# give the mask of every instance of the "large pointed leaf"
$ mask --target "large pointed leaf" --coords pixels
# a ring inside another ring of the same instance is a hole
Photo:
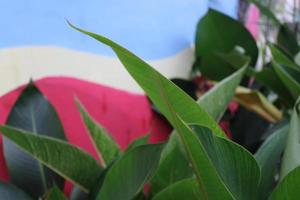
[[[193,173],[192,168],[191,168],[189,163],[186,159],[184,155],[182,153],[179,144],[177,135],[174,131],[171,135],[166,146],[165,147],[162,153],[161,160],[158,168],[157,171],[151,181],[151,190],[152,194],[155,194],[159,192],[174,183],[183,179],[187,178],[192,177]]]
[[[215,80],[219,80],[224,78],[228,76],[236,70],[234,69],[230,69],[229,64],[222,59],[217,56],[218,53],[227,53],[232,51],[236,48],[241,48],[245,50],[245,55],[251,57],[251,65],[255,65],[258,55],[258,51],[255,40],[247,29],[240,23],[234,19],[215,10],[210,9],[206,15],[202,18],[198,24],[197,28],[196,39],[196,60],[197,58],[196,67],[197,65],[202,73],[209,78]]]
[[[300,156],[299,152],[300,146],[299,140],[300,142],[300,117],[299,113],[300,105],[300,101],[299,99],[295,105],[295,106],[291,119],[286,146],[284,152],[284,154],[281,167],[281,173],[280,175],[281,179],[282,179],[292,170],[300,165]]]
[[[256,198],[256,195],[260,177],[260,170],[258,165],[256,161],[252,155],[245,149],[241,146],[229,140],[222,138],[216,136],[212,134],[210,130],[204,127],[200,126],[193,126],[193,129],[199,138],[199,140],[205,149],[205,150],[217,173],[223,182],[226,187],[230,192],[232,196],[236,199],[251,200]]]
[[[185,199],[190,200],[201,200],[199,192],[199,190],[196,179],[194,178],[188,178],[190,179],[185,179],[177,182],[171,185],[153,197],[153,200],[181,200]]]
[[[274,67],[275,71],[281,80],[285,85],[286,87],[292,95],[295,101],[297,99],[300,94],[300,83],[296,81],[292,75],[288,73],[287,69],[286,69],[282,66],[281,66],[276,62],[273,59],[272,64]]]
[[[102,170],[95,159],[93,159],[90,155],[76,147],[69,144],[63,141],[52,138],[45,136],[36,135],[25,131],[13,128],[6,126],[0,126],[0,131],[4,136],[15,144],[21,149],[25,152],[29,154],[33,157],[38,160],[46,166],[54,171],[63,177],[69,180],[80,187],[87,192],[95,183],[97,177],[101,174]]]
[[[96,199],[99,200],[130,200],[136,196],[143,188],[144,184],[151,178],[155,171],[159,163],[160,155],[164,145],[162,144],[151,144],[139,146],[130,151],[125,153],[110,169],[107,173],[100,191]]]
[[[33,83],[30,83],[21,94],[14,105],[10,113],[6,122],[7,125],[31,132],[35,134],[48,136],[65,140],[64,131],[57,115],[54,109],[45,97],[40,92]],[[51,188],[53,183],[54,183],[62,189],[64,180],[59,176],[47,168],[42,166],[39,162],[35,160],[31,157],[18,149],[13,143],[6,139],[4,139],[4,155],[8,168],[11,182],[36,198],[44,194],[47,190]]]
[[[63,192],[61,191],[60,190],[57,186],[54,186],[49,192],[49,193],[46,198],[46,200],[67,200],[67,198],[65,197]]]
[[[92,139],[92,141],[97,150],[98,155],[101,160],[101,162],[104,167],[108,164],[109,164],[114,160],[120,155],[120,151],[119,147],[108,132],[90,116],[82,104],[77,99],[77,105],[79,110],[81,114],[81,116],[85,124]]]
[[[11,184],[4,183],[0,181],[0,198],[4,200],[32,200],[25,192],[15,186]]]
[[[269,199],[270,200],[298,200],[300,195],[300,189],[299,191],[300,185],[300,167],[298,167],[296,168],[287,174],[287,175],[282,181],[275,189],[271,195]]]
[[[235,93],[235,91],[241,80],[243,76],[246,69],[246,67],[243,67],[217,84],[209,91],[202,96],[200,98],[197,102],[201,107],[213,117],[218,120],[226,110],[228,105]]]
[[[211,128],[213,132],[224,138],[224,134],[214,120],[194,101],[170,81],[164,77],[158,72],[139,58],[127,50],[106,38],[77,28],[80,31],[90,36],[111,47],[117,54],[119,58],[133,78],[136,80],[155,104],[174,127],[180,137],[180,140],[184,148],[193,169],[196,175],[200,193],[201,194],[200,198],[207,199],[233,199],[233,197],[222,181],[210,160],[203,146],[196,136],[185,123],[198,124]],[[256,174],[254,173],[254,179]]]
[[[149,65],[131,52],[112,41],[102,36],[98,35],[94,33],[88,32],[78,28],[70,24],[72,27],[81,32],[92,37],[97,40],[111,47],[114,51],[127,70],[136,81],[144,90],[160,111],[170,122],[174,126],[174,112],[187,123],[204,125],[212,129],[214,133],[220,136],[227,137],[212,117],[207,114],[196,102],[183,91],[166,78],[162,76],[159,72],[154,69]]]
[[[259,199],[266,199],[269,195],[275,186],[275,182],[276,168],[282,153],[285,147],[287,137],[288,129],[288,124],[280,124],[268,131],[271,134],[258,150],[255,155],[255,157],[261,169],[261,175],[262,173],[258,194]]]

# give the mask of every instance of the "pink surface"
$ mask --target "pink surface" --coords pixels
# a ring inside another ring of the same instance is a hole
[[[245,25],[255,39],[258,40],[259,34],[259,24],[260,14],[259,10],[255,5],[251,4],[247,12],[247,19]]]
[[[128,144],[134,139],[148,133],[151,133],[150,142],[156,142],[166,140],[171,129],[165,121],[157,115],[152,113],[149,102],[145,96],[133,94],[108,87],[93,83],[72,78],[60,77],[46,78],[36,81],[36,85],[45,96],[46,96],[57,112],[61,121],[67,138],[69,142],[82,148],[98,159],[95,150],[92,145],[74,101],[75,96],[79,99],[86,108],[89,113],[111,133],[116,142],[120,145],[121,149],[125,149]],[[8,114],[14,103],[24,87],[21,87],[1,97],[0,98],[0,124],[5,123]],[[4,180],[8,180],[7,170],[3,156],[2,141],[0,136],[0,179]]]

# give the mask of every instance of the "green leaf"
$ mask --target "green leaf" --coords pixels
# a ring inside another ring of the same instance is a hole
[[[246,0],[250,3],[252,3],[256,5],[259,9],[261,13],[273,21],[273,23],[277,24],[275,25],[279,25],[282,23],[279,20],[271,10],[267,7],[260,2],[262,1],[256,0]]]
[[[212,134],[210,130],[204,127],[198,126],[193,126],[193,129],[197,135],[207,154],[214,167],[214,169],[223,182],[226,187],[234,199],[241,199],[245,200],[247,199],[251,200],[256,198],[257,191],[260,178],[260,170],[258,165],[254,157],[246,149],[239,145],[229,140],[222,138],[216,136]],[[219,190],[215,189],[215,192],[219,193]]]
[[[294,103],[294,102],[293,98],[291,94],[286,88],[284,84],[278,76],[274,69],[274,67],[269,67],[265,66],[261,71],[256,73],[255,76],[257,80],[258,81],[265,86],[270,89],[274,92],[279,95],[279,97],[285,106],[290,107],[292,107]]]
[[[187,123],[203,125],[211,129],[216,134],[224,138],[224,133],[213,119],[204,111],[198,105],[195,101],[188,96],[171,82],[139,58],[127,50],[108,39],[103,37],[77,28],[80,31],[93,37],[101,42],[110,46],[117,54],[121,61],[129,72],[146,92],[159,109],[172,124],[180,137],[180,140],[184,147],[192,167],[196,175],[202,199],[233,199],[233,197],[225,186],[213,166],[204,148],[201,144],[197,137],[186,124]],[[250,175],[254,178],[256,178],[256,173]]]
[[[218,120],[219,120],[222,115],[225,111],[226,110],[229,103],[232,99],[235,93],[235,91],[241,80],[247,67],[243,67],[217,84],[210,90],[202,96],[200,98],[197,102],[202,108],[214,118]]]
[[[177,182],[171,185],[153,197],[153,200],[181,200],[185,199],[190,200],[201,200],[198,187],[197,182],[195,178],[188,178],[190,179],[185,179]]]
[[[179,145],[178,138],[177,134],[175,132],[171,134],[167,144],[164,149],[161,156],[161,160],[158,168],[154,176],[151,181],[151,194],[155,194],[159,192],[167,187],[172,184],[183,179],[188,178],[193,176],[193,171],[185,157],[182,153]]]
[[[136,139],[130,144],[128,146],[126,150],[127,151],[129,151],[139,146],[147,144],[148,140],[150,136],[150,134],[147,134],[147,135],[140,137]]]
[[[287,174],[287,175],[282,181],[275,189],[271,195],[269,199],[270,200],[298,200],[300,195],[300,189],[299,191],[300,185],[300,167],[298,167],[296,168]]]
[[[292,75],[288,73],[288,69],[281,66],[276,62],[273,59],[272,64],[273,66],[275,71],[279,77],[291,94],[295,100],[297,99],[300,93],[300,86],[299,82],[296,81]]]
[[[296,34],[290,30],[287,24],[283,24],[282,26],[281,24],[277,37],[277,43],[280,48],[281,48],[292,57],[296,56],[296,55],[299,51],[300,50],[297,39]]]
[[[34,133],[38,135],[44,135],[60,139],[65,140],[64,132],[59,119],[53,107],[31,81],[18,98],[11,111],[6,122],[7,125]],[[5,158],[11,180],[13,184],[22,189],[35,198],[37,198],[42,195],[55,184],[62,188],[64,184],[64,179],[47,168],[42,166],[40,162],[37,161],[17,148],[17,146],[8,140],[4,138],[3,145]]]
[[[299,67],[288,57],[279,49],[275,46],[273,45],[269,45],[269,47],[271,51],[273,59],[279,64],[295,69],[299,71]]]
[[[255,155],[255,157],[261,169],[261,174],[262,174],[259,188],[258,197],[261,199],[266,199],[269,195],[275,186],[275,182],[276,168],[277,164],[279,161],[282,153],[285,147],[288,130],[288,124],[280,124],[272,128],[266,135],[272,134],[267,139],[258,150]]]
[[[48,195],[47,196],[46,200],[67,200],[67,199],[64,195],[64,193],[60,191],[60,189],[56,186],[54,186],[50,191]]]
[[[0,181],[0,189],[1,199],[6,200],[32,200],[25,192],[15,186],[11,184],[4,183]]]
[[[88,154],[80,149],[67,143],[63,141],[52,138],[45,136],[37,135],[21,130],[6,126],[0,126],[0,131],[4,136],[15,144],[23,151],[30,155],[34,158],[38,160],[46,166],[54,171],[63,177],[69,180],[73,183],[81,187],[84,191],[88,191],[95,183],[97,177],[101,174],[102,170],[97,161]]]
[[[94,146],[97,150],[98,155],[101,161],[101,164],[105,167],[118,157],[121,153],[119,147],[108,132],[99,124],[92,118],[77,98],[76,102],[82,118],[89,133],[92,139],[92,142]]]
[[[120,60],[127,70],[136,81],[144,90],[157,107],[169,121],[174,126],[174,112],[187,123],[196,124],[207,126],[212,129],[214,133],[222,137],[226,137],[225,133],[221,129],[211,116],[206,112],[190,97],[183,91],[166,78],[162,76],[159,72],[154,69],[149,65],[131,52],[112,41],[102,36],[89,32],[85,31],[74,26],[70,24],[70,26],[79,31],[94,38],[95,39],[111,47],[117,55]]]
[[[282,161],[281,170],[280,176],[281,180],[291,171],[300,165],[300,156],[299,152],[300,146],[299,139],[300,141],[300,124],[299,105],[300,101],[299,98],[297,102],[295,105],[293,113],[291,119],[290,126],[288,134],[287,142],[285,148],[283,157]]]
[[[151,178],[155,171],[158,165],[162,149],[164,145],[162,144],[149,144],[145,145],[139,146],[130,151],[125,153],[111,168],[107,173],[100,191],[96,199],[101,200],[129,200],[133,198],[142,190],[145,183]]]
[[[252,59],[250,64],[254,66],[256,63],[258,55],[258,49],[256,43],[254,39],[247,29],[240,23],[234,19],[215,10],[210,9],[206,15],[202,18],[198,24],[197,28],[196,39],[196,58],[197,60],[195,65],[198,66],[201,72],[210,79],[217,80],[223,79],[233,73],[235,69],[227,65],[230,65],[217,55],[217,54],[230,52],[236,49],[243,49],[245,52],[245,56],[248,56]]]

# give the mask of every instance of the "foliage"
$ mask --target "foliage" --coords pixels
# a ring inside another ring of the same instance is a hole
[[[298,150],[299,144],[299,113],[300,73],[299,66],[281,49],[274,45],[270,45],[274,57],[268,67],[259,72],[252,68],[256,63],[258,53],[256,44],[248,31],[236,21],[214,10],[210,10],[206,16],[199,22],[196,40],[196,60],[195,65],[204,75],[219,82],[208,92],[196,101],[177,86],[144,61],[123,47],[105,37],[78,28],[70,24],[75,29],[112,48],[128,72],[144,90],[156,107],[175,129],[165,143],[147,144],[148,136],[136,139],[123,153],[109,133],[88,114],[82,103],[77,99],[78,109],[90,135],[98,155],[98,161],[81,149],[68,143],[65,139],[61,126],[54,109],[32,83],[27,86],[13,107],[6,125],[0,126],[0,132],[5,138],[4,149],[10,175],[13,177],[12,184],[0,183],[1,196],[10,199],[67,199],[62,192],[64,180],[71,181],[75,186],[71,199],[119,200],[150,199],[158,200],[165,199],[235,199],[239,200],[266,199],[297,199],[300,195],[300,167]],[[233,97],[246,108],[273,122],[282,122],[271,126],[266,133],[267,138],[255,154],[250,153],[245,147],[229,139],[217,122],[224,116],[227,107]],[[243,87],[245,76],[253,77],[267,89],[260,92]],[[275,92],[278,97],[274,104],[268,101],[269,95]],[[146,184],[150,184],[150,191],[145,193],[144,188]],[[220,29],[225,32],[220,36]],[[292,116],[290,120],[290,114],[293,107]],[[268,16],[275,17],[268,12]],[[37,106],[41,109],[32,109]],[[283,150],[284,155],[281,163]]]

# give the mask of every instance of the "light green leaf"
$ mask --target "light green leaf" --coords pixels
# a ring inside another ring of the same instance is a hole
[[[136,139],[131,143],[129,144],[126,150],[127,151],[129,151],[135,148],[135,147],[147,144],[148,140],[150,136],[150,134],[147,134],[147,135],[140,137]]]
[[[145,145],[139,146],[130,151],[125,153],[110,169],[107,173],[100,191],[97,196],[96,200],[130,200],[136,196],[143,188],[144,184],[151,178],[155,171],[158,165],[162,149],[164,145],[162,144],[149,144]]]
[[[234,199],[252,200],[256,198],[257,191],[260,178],[260,170],[258,165],[254,157],[246,149],[239,145],[229,140],[222,138],[216,136],[212,134],[210,130],[204,127],[200,126],[192,126],[195,133],[196,133],[208,156],[213,165],[215,170]],[[220,190],[215,189],[215,192]]]
[[[67,200],[67,199],[64,195],[64,193],[60,191],[60,189],[56,186],[55,186],[49,191],[49,195],[48,193],[46,200]]]
[[[15,186],[11,184],[4,183],[0,181],[0,189],[1,199],[6,200],[32,200],[25,192]]]
[[[291,171],[300,165],[300,156],[299,152],[300,146],[299,140],[300,142],[300,118],[299,111],[300,107],[299,106],[300,101],[299,99],[295,105],[293,113],[291,118],[289,131],[288,134],[287,142],[285,147],[283,159],[282,158],[281,172],[280,176],[281,180]]]
[[[270,200],[299,200],[300,192],[299,187],[300,189],[300,167],[297,167],[287,174],[285,178],[279,184],[275,189],[271,195],[269,199]]]
[[[232,99],[235,93],[235,91],[241,80],[243,76],[246,69],[246,67],[244,67],[234,72],[234,73],[223,80],[216,85],[210,90],[202,96],[200,98],[197,102],[202,108],[214,118],[218,121],[222,115],[225,111],[226,110],[229,103]]]
[[[95,159],[93,159],[90,155],[76,147],[73,146],[63,141],[52,138],[45,136],[36,135],[25,131],[6,126],[0,126],[0,132],[8,139],[18,146],[22,150],[41,162],[46,166],[68,180],[81,187],[84,191],[88,191],[95,183],[97,177],[101,174],[102,170]]]
[[[10,126],[31,132],[38,135],[45,135],[51,137],[57,138],[62,140],[66,140],[62,126],[56,112],[52,106],[34,84],[33,82],[30,82],[21,93],[9,114],[6,124]],[[24,151],[19,150],[17,146],[10,141],[4,138],[3,145],[4,154],[10,177],[13,184],[22,189],[33,197],[37,198],[43,195],[47,190],[51,188],[54,182],[58,187],[62,188],[64,184],[64,179],[46,167],[43,167],[40,162],[39,162],[23,152]]]
[[[272,63],[273,66],[275,71],[281,80],[285,85],[286,87],[292,95],[295,101],[297,99],[300,93],[300,86],[299,82],[296,81],[288,72],[284,67],[279,65],[278,63],[273,60]]]
[[[201,200],[199,192],[199,190],[196,179],[194,178],[188,178],[190,179],[186,179],[176,182],[165,189],[153,197],[153,200],[181,200],[185,199],[190,200]]]
[[[284,123],[286,124],[281,124],[273,127],[272,129],[268,131],[267,135],[271,134],[258,150],[255,155],[255,157],[261,169],[261,175],[262,173],[258,194],[259,199],[266,199],[269,195],[275,186],[275,182],[276,168],[278,162],[285,147],[288,131],[288,124]]]
[[[90,36],[99,41],[111,47],[114,51],[127,70],[136,81],[144,90],[165,117],[169,120],[172,125],[174,125],[174,112],[187,123],[194,124],[199,124],[211,128],[215,134],[220,135],[218,136],[226,137],[225,133],[221,129],[211,116],[210,116],[190,97],[183,91],[166,78],[162,76],[159,72],[154,69],[149,65],[131,52],[112,41],[102,36],[98,35],[94,33],[88,32],[78,28],[70,24],[73,28],[85,34]]]
[[[92,118],[77,98],[76,102],[82,118],[89,133],[92,139],[92,142],[94,146],[97,150],[98,155],[101,160],[102,167],[106,167],[106,165],[111,163],[114,160],[120,155],[120,151],[119,147],[108,132],[99,124]]]

